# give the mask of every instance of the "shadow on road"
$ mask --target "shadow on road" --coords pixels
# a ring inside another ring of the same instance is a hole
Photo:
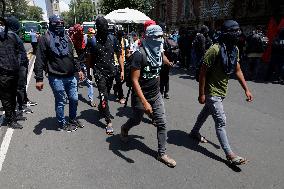
[[[82,119],[85,120],[91,124],[93,124],[104,129],[105,129],[106,125],[102,122],[100,121],[101,117],[101,116],[98,110],[94,109],[90,109],[82,111],[81,112],[79,117],[78,115],[78,119]]]
[[[179,146],[183,146],[189,149],[200,153],[210,158],[223,163],[225,164],[234,171],[237,172],[241,172],[241,169],[238,167],[228,163],[228,161],[207,150],[207,149],[202,146],[199,145],[199,142],[189,137],[188,133],[178,130],[171,130],[167,132],[168,137],[167,141],[169,144],[173,144]],[[214,144],[215,147],[219,145],[217,145],[211,142],[209,143]]]
[[[120,117],[124,117],[131,118],[132,114],[132,108],[127,106],[125,107],[120,107],[117,109],[118,111],[116,114],[116,116]],[[152,124],[152,122],[149,117],[147,118],[143,117],[142,120],[142,122],[149,124],[153,125]],[[145,113],[144,115],[146,115]]]
[[[47,130],[60,131],[59,124],[58,126],[57,119],[54,117],[49,117],[47,118],[46,118],[40,121],[38,125],[35,126],[33,132],[37,135],[38,135],[42,134],[42,130],[44,129]]]
[[[129,163],[133,163],[135,162],[134,160],[130,158],[121,153],[133,150],[138,150],[145,154],[154,157],[152,158],[156,158],[157,154],[157,152],[151,149],[139,140],[136,139],[144,139],[144,137],[135,135],[130,135],[129,137],[129,141],[126,143],[125,143],[120,140],[120,136],[118,134],[107,138],[106,141],[111,144],[109,144],[109,150],[111,150],[114,154],[123,159],[127,162]]]

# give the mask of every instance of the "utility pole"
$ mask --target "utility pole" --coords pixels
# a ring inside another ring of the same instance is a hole
[[[73,6],[74,20],[74,24],[76,24],[77,23],[76,18],[76,2],[77,4],[76,0],[73,0]]]

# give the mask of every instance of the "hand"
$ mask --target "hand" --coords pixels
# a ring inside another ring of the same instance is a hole
[[[168,61],[167,63],[167,61],[165,62],[166,64],[167,65],[171,67],[173,67],[174,63],[173,65],[173,62]]]
[[[43,87],[44,83],[43,85],[43,82],[36,82],[36,89],[40,91],[42,91]]]
[[[200,104],[205,104],[206,98],[206,96],[204,95],[199,95],[198,100]]]
[[[253,101],[253,97],[250,91],[249,90],[245,91],[245,93],[247,98],[246,101],[251,102]]]
[[[122,81],[124,80],[124,72],[121,72],[120,75],[121,82]]]
[[[82,81],[84,80],[84,75],[82,71],[80,71],[78,72],[79,76],[79,80]]]
[[[153,112],[151,105],[147,102],[144,104],[142,105],[144,105],[144,109],[146,114],[151,115]]]

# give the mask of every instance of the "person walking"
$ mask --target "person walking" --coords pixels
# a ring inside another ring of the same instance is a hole
[[[129,130],[133,127],[139,125],[143,117],[144,113],[148,114],[152,118],[154,123],[157,128],[158,150],[158,154],[157,159],[170,167],[175,167],[176,165],[175,160],[166,155],[166,122],[165,109],[163,99],[159,87],[160,86],[159,79],[161,67],[163,63],[163,58],[161,49],[161,45],[163,42],[163,32],[161,27],[157,25],[152,25],[147,27],[146,32],[146,36],[142,43],[142,47],[132,55],[131,72],[131,76],[133,89],[131,98],[132,102],[132,106],[133,114],[131,118],[121,127],[121,131],[120,136],[122,141],[127,142]]]
[[[39,91],[43,90],[44,83],[43,82],[43,71],[45,70],[48,74],[49,83],[54,95],[55,101],[55,105],[56,117],[60,127],[64,130],[68,132],[76,131],[79,126],[81,128],[85,126],[77,119],[78,92],[77,89],[77,80],[75,76],[78,73],[80,80],[83,80],[84,76],[82,70],[81,72],[79,63],[74,60],[77,56],[76,52],[70,39],[64,29],[64,21],[60,16],[56,15],[52,15],[49,19],[49,28],[46,34],[41,37],[39,41],[39,44],[36,56],[35,65],[34,69],[36,82],[36,87]],[[69,121],[66,121],[64,116],[65,94],[66,92],[69,102]]]
[[[11,128],[16,129],[21,129],[24,127],[18,123],[17,120],[15,111],[16,107],[16,100],[18,84],[19,75],[19,71],[21,66],[26,63],[25,57],[21,55],[26,52],[23,44],[19,38],[14,32],[10,31],[8,33],[9,25],[2,16],[0,19],[0,99],[5,112],[5,118],[3,124]]]
[[[98,107],[101,115],[105,118],[106,124],[106,134],[112,135],[114,131],[112,125],[111,119],[113,118],[110,112],[108,103],[109,95],[110,91],[112,87],[114,78],[116,73],[114,63],[114,52],[117,56],[120,67],[120,78],[123,82],[124,78],[124,65],[122,59],[119,43],[113,35],[108,33],[108,24],[107,20],[103,17],[98,17],[96,20],[96,27],[97,31],[96,38],[96,45],[92,48],[91,53],[92,65],[91,65],[94,69],[94,77],[99,91],[100,103]]]
[[[32,54],[35,54],[37,50],[38,40],[38,34],[33,30],[35,29],[31,29],[30,34],[31,38],[31,42],[32,48],[33,49]]]
[[[239,51],[236,45],[238,41],[240,33],[240,28],[238,23],[233,20],[226,20],[223,24],[222,29],[222,33],[220,37],[220,41],[209,48],[204,57],[199,77],[199,95],[198,100],[200,104],[205,104],[199,115],[195,124],[189,135],[200,142],[207,142],[206,138],[202,136],[199,132],[203,124],[209,115],[212,115],[215,123],[216,134],[228,161],[234,165],[238,165],[246,163],[246,159],[235,154],[231,149],[225,128],[226,126],[226,118],[222,103],[227,93],[229,76],[234,73],[236,76],[245,92],[248,102],[252,102],[253,97],[245,81],[239,62]]]

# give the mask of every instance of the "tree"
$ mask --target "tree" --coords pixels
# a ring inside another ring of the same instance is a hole
[[[92,2],[91,0],[71,0],[70,4],[69,5],[69,16],[73,17],[73,22],[75,25],[75,19],[77,23],[81,22],[81,23],[85,21],[92,21],[95,15],[96,15],[96,11],[95,6]]]
[[[74,18],[72,14],[71,15],[70,11],[64,11],[66,12],[62,12],[61,15],[64,21],[65,27],[68,28],[74,25]]]
[[[29,20],[34,20],[39,21],[43,20],[43,15],[42,17],[43,12],[42,8],[35,6],[29,6],[27,12],[26,18]]]
[[[6,5],[6,9],[5,13],[11,15],[13,15],[19,19],[19,20],[26,19],[26,17],[27,11],[29,6],[28,5],[27,0],[5,0]],[[1,13],[2,11],[2,3],[1,5]]]

